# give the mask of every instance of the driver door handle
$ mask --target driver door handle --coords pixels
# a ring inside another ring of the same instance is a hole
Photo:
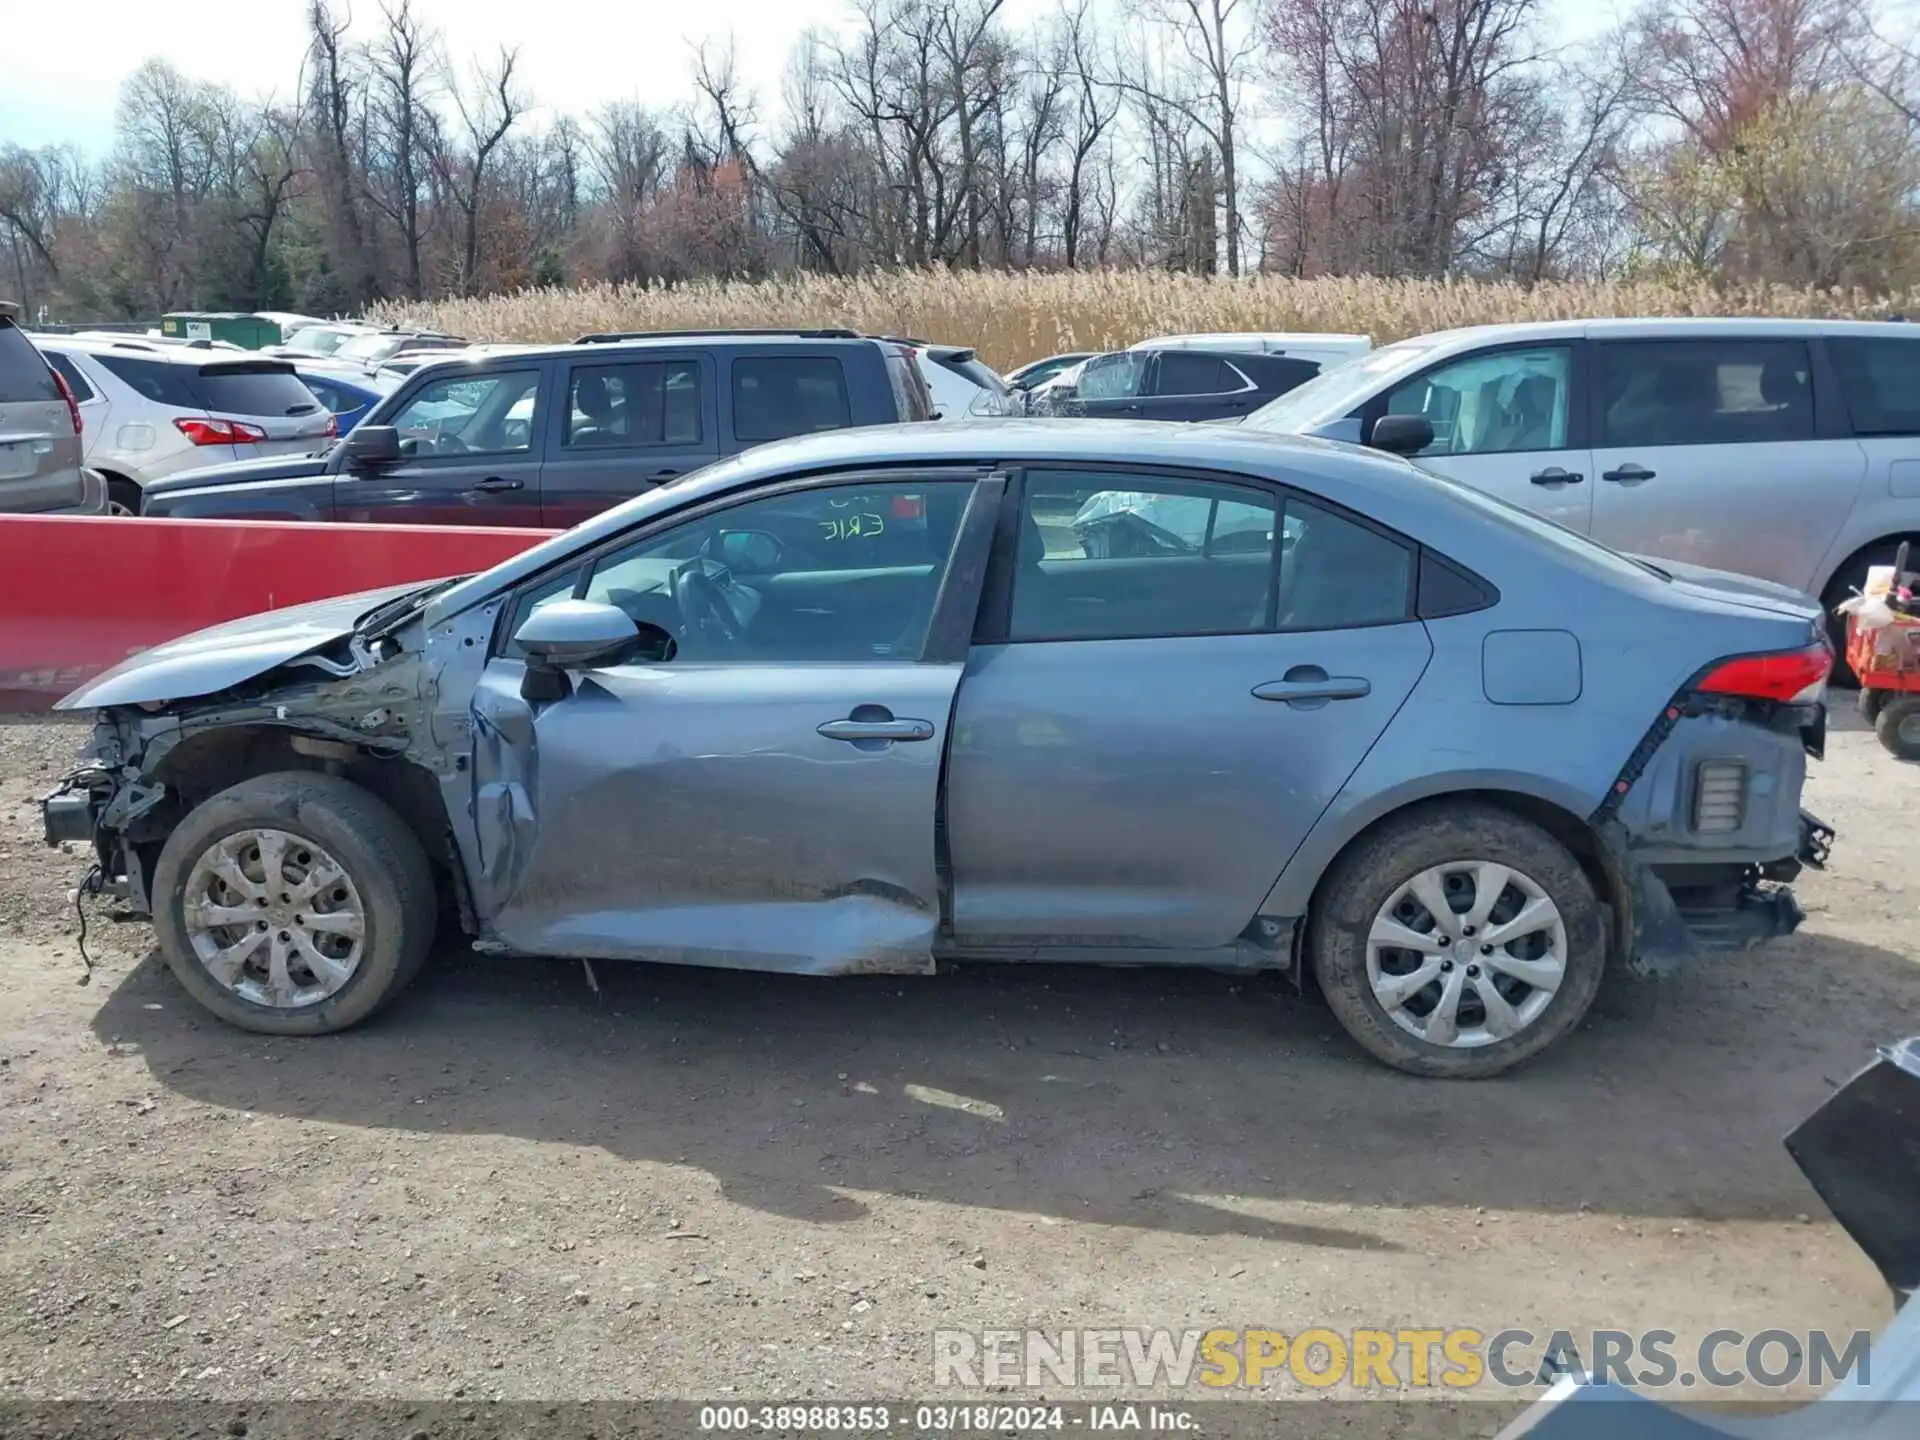
[[[1556,486],[1581,483],[1585,477],[1580,473],[1570,472],[1559,466],[1551,466],[1529,476],[1531,483],[1542,486]]]
[[[470,488],[475,491],[489,493],[517,491],[524,488],[524,481],[520,479],[495,476],[490,476],[475,482]]]
[[[1656,472],[1631,461],[1620,467],[1603,472],[1602,479],[1614,483],[1629,485],[1638,484],[1656,477]]]
[[[829,739],[850,742],[914,742],[931,740],[936,730],[931,722],[919,719],[890,717],[885,719],[843,719],[826,722],[818,726],[818,734]]]

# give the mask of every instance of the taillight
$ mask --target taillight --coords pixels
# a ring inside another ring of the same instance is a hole
[[[173,425],[195,446],[248,444],[267,440],[265,429],[243,422],[207,418],[176,418]]]
[[[1741,656],[1717,664],[1694,688],[1702,692],[1789,703],[1811,702],[1821,698],[1833,662],[1832,652],[1824,642],[1791,651]]]
[[[323,434],[327,438],[337,438],[339,434],[337,415],[330,414]]]
[[[59,371],[49,366],[49,371],[52,375],[68,408],[74,435],[79,436],[83,431],[83,418],[75,396],[69,383]]]

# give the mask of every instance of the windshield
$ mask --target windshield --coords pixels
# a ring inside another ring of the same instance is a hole
[[[1405,342],[1345,360],[1248,415],[1242,423],[1247,427],[1274,433],[1301,433],[1320,423],[1340,418],[1372,396],[1382,377],[1416,361],[1431,347],[1423,343]]]
[[[331,355],[352,338],[355,332],[331,327],[311,326],[297,330],[284,344],[284,349],[319,357]]]
[[[371,335],[356,338],[343,343],[336,352],[341,358],[365,362],[381,362],[398,352],[406,342],[406,337],[389,335]]]

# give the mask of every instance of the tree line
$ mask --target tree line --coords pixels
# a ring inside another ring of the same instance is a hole
[[[355,313],[370,303],[608,280],[669,285],[702,276],[757,278],[799,270],[841,276],[898,267],[1077,269],[1126,265],[1194,272],[1521,280],[1639,276],[1896,290],[1920,282],[1920,64],[1912,39],[1865,0],[1653,0],[1578,47],[1555,42],[1544,0],[1067,0],[1031,25],[1013,24],[1002,0],[849,0],[844,25],[798,38],[775,96],[753,92],[721,40],[689,52],[689,100],[668,107],[621,101],[581,115],[539,107],[522,82],[517,52],[455,58],[411,0],[381,0],[371,31],[353,25],[344,0],[308,0],[306,52],[284,97],[250,99],[149,60],[121,84],[110,153],[0,144],[0,289],[56,320],[144,317],[179,308]]]

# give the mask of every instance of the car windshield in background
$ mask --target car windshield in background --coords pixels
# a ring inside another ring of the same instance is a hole
[[[1242,425],[1274,433],[1298,433],[1315,424],[1342,416],[1372,394],[1379,377],[1415,360],[1430,347],[1413,343],[1403,343],[1353,357],[1328,369],[1247,416]]]
[[[334,354],[356,335],[355,331],[324,326],[309,326],[296,331],[285,343],[283,348],[305,355],[324,357]]]
[[[39,352],[20,330],[10,322],[0,320],[0,403],[35,402],[60,399],[60,393],[51,371]]]
[[[334,353],[339,358],[356,362],[377,364],[388,359],[407,346],[409,337],[390,335],[368,335],[346,340]]]
[[[323,408],[313,393],[297,375],[287,371],[263,368],[204,367],[191,381],[191,389],[206,409],[223,414],[258,416],[297,416],[317,413]]]

